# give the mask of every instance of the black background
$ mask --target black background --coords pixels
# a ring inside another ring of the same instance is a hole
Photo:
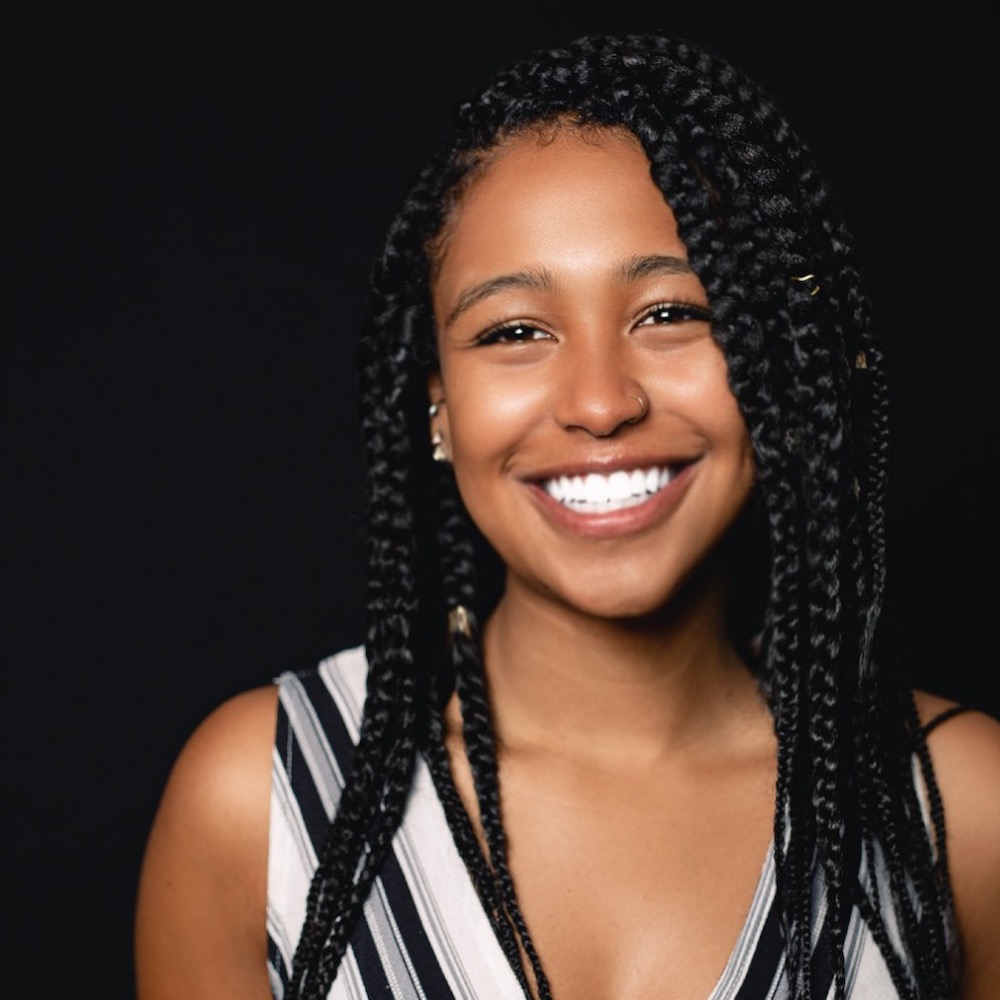
[[[370,258],[432,130],[444,121],[451,103],[508,56],[588,30],[658,26],[716,47],[770,89],[815,151],[856,232],[890,346],[895,388],[890,581],[896,632],[920,684],[1000,713],[994,675],[997,531],[989,483],[996,457],[995,72],[988,28],[952,5],[944,23],[875,17],[874,7],[656,6],[616,3],[600,15],[544,13],[539,4],[307,13],[307,7],[239,14],[139,5],[140,10],[34,8],[4,15],[3,66],[3,559],[8,581],[3,630],[4,823],[11,874],[4,882],[5,995],[61,996],[92,984],[101,996],[130,997],[132,906],[143,841],[171,761],[196,722],[224,697],[361,639],[360,461],[351,364]]]

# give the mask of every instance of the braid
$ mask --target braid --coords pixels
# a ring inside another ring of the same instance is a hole
[[[366,643],[369,665],[366,699],[359,738],[348,779],[321,851],[310,889],[302,934],[294,958],[291,987],[295,996],[320,999],[326,996],[362,907],[402,815],[415,760],[420,718],[426,709],[426,684],[420,685],[415,651],[417,598],[413,508],[409,501],[410,440],[405,406],[409,372],[373,349],[377,327],[388,319],[376,317],[359,351],[362,429],[366,441],[372,442],[367,473],[368,575]],[[405,317],[396,327],[411,337],[416,324]],[[385,314],[394,313],[390,302]]]
[[[362,423],[367,460],[368,562],[366,650],[371,671],[355,760],[312,885],[293,976],[297,996],[324,998],[402,813],[417,751],[425,752],[458,848],[526,996],[549,997],[548,982],[524,920],[508,863],[496,738],[476,621],[489,606],[481,592],[482,552],[451,475],[427,456],[426,377],[437,368],[429,284],[448,240],[450,215],[482,164],[511,135],[555,126],[626,128],[642,143],[712,307],[714,332],[753,447],[756,477],[753,506],[766,547],[764,594],[733,592],[754,625],[757,677],[772,714],[778,746],[773,848],[791,997],[810,1000],[828,969],[837,1000],[846,997],[845,949],[852,907],[865,919],[901,997],[941,1000],[954,995],[954,930],[941,799],[905,673],[888,648],[885,624],[887,488],[890,446],[886,364],[850,234],[807,148],[766,93],[727,62],[690,42],[640,36],[591,36],[513,64],[457,108],[451,134],[419,173],[392,225],[372,275],[370,315],[359,350]],[[451,780],[440,711],[453,692],[459,696],[466,756],[473,774],[482,842]],[[461,604],[474,627],[445,636],[445,614]]]
[[[472,772],[485,848],[468,835],[472,828],[463,809],[457,820],[459,846],[489,907],[490,916],[513,969],[527,995],[531,995],[521,956],[522,949],[530,964],[539,998],[546,1000],[550,995],[548,985],[517,900],[507,860],[506,839],[502,822],[495,736],[480,649],[475,634],[476,609],[480,608],[474,560],[473,528],[461,503],[450,469],[442,470],[438,496],[440,553],[446,605],[450,608],[464,607],[468,615],[469,633],[454,628],[449,636],[452,676],[460,700],[465,750]]]
[[[444,791],[443,799],[456,842],[476,884],[505,953],[526,994],[528,986],[518,948],[518,930],[508,917],[512,909],[519,914],[509,880],[506,885],[498,876],[495,858],[504,856],[504,847],[495,840],[499,822],[483,824],[487,847],[485,853],[456,791],[444,745],[440,717],[435,716],[431,727],[429,752],[437,763],[435,776],[438,787]],[[469,689],[483,688],[485,684],[477,642],[458,627],[448,634],[449,693],[457,689],[460,697],[464,740],[476,790],[480,816],[499,816],[499,788],[496,775],[492,723],[485,700],[469,696]],[[475,560],[474,530],[462,505],[450,468],[441,468],[437,484],[438,538],[443,581],[443,596],[447,609],[464,608],[470,633],[482,607],[479,596]],[[473,749],[486,745],[494,767],[484,775],[481,763],[482,755]]]
[[[465,749],[473,776],[479,808],[479,818],[485,841],[488,865],[496,884],[502,910],[496,917],[507,924],[530,964],[540,1000],[549,1000],[550,994],[547,981],[517,900],[507,858],[506,836],[502,825],[496,749],[489,702],[478,645],[460,633],[452,637],[465,669],[457,672],[456,685],[462,707]],[[530,995],[519,954],[515,952],[516,960],[515,970],[521,978],[526,994]]]

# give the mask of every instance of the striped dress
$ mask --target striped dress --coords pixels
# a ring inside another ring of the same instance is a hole
[[[328,996],[332,1000],[521,1000],[523,994],[457,850],[426,762],[419,758],[405,815]],[[267,899],[268,965],[274,998],[284,1000],[317,855],[343,786],[345,772],[359,733],[367,668],[363,648],[355,647],[324,660],[316,670],[284,673],[276,679],[281,696],[273,757]],[[788,994],[779,927],[773,859],[769,850],[744,926],[726,966],[707,1000],[783,1000]],[[888,1000],[898,997],[880,953],[859,913],[853,912],[847,938],[847,994],[850,1000]],[[822,934],[824,910],[819,893],[815,894],[816,934]],[[828,972],[827,987],[812,992],[817,1000],[834,995]]]

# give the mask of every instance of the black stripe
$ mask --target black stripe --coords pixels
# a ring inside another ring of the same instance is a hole
[[[448,984],[414,901],[413,896],[394,852],[390,852],[382,866],[381,877],[390,910],[398,926],[398,933],[409,956],[423,991],[432,1000],[451,1000],[454,996]]]
[[[777,894],[772,899],[764,924],[743,980],[733,1000],[757,1000],[768,995],[769,990],[777,975],[784,951],[780,917],[780,909],[777,904]]]
[[[393,993],[366,920],[360,919],[356,924],[350,940],[350,945],[357,963],[364,988],[364,996],[371,998],[391,998]]]
[[[320,725],[331,747],[333,754],[345,776],[350,768],[354,757],[355,745],[345,723],[344,718],[330,690],[325,683],[319,671],[307,671],[299,675],[299,679],[318,717]]]

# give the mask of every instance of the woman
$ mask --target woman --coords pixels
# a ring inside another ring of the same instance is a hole
[[[454,132],[415,180],[377,260],[359,361],[369,509],[366,643],[223,704],[200,726],[178,758],[149,839],[138,901],[136,939],[139,1000],[298,997],[808,998],[993,997],[1000,979],[1000,722],[910,687],[885,635],[887,413],[882,351],[849,234],[807,150],[765,93],[724,60],[685,41],[592,36],[506,68],[459,109]]]

